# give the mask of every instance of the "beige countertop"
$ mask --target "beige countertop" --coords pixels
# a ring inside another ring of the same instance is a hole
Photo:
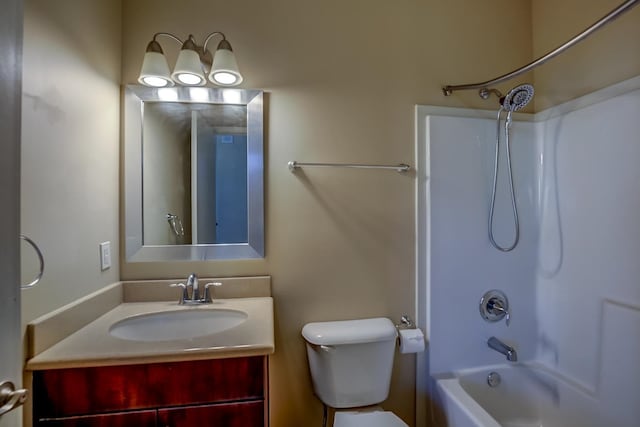
[[[126,297],[133,285],[129,282],[115,284],[65,308],[29,324],[29,350],[26,370],[32,370],[165,362],[264,355],[274,353],[273,299],[269,296],[264,296],[264,283],[259,284],[261,291],[254,296],[244,290],[242,294],[235,298],[216,299],[212,304],[192,306],[178,305],[176,301],[142,301],[138,298]],[[208,310],[212,309],[239,310],[247,313],[247,320],[233,328],[212,334],[193,338],[151,342],[126,340],[112,336],[109,332],[111,326],[120,320],[134,316],[158,312],[186,310]],[[66,336],[59,335],[53,343],[50,331],[67,328]],[[93,318],[86,316],[98,304],[105,308]],[[69,319],[83,319],[75,323]],[[148,287],[150,282],[139,282]]]

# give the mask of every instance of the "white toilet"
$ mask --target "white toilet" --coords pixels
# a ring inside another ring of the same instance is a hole
[[[350,408],[350,411],[336,411],[333,427],[409,427],[401,419],[391,412],[377,408],[361,410],[356,409],[378,404],[386,399],[388,395],[396,344],[397,331],[393,323],[387,317],[356,320],[309,323],[302,330],[302,334],[307,343],[307,354],[315,393],[324,404],[337,410]]]

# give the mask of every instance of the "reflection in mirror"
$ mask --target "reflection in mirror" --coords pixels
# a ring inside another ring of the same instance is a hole
[[[263,257],[262,108],[262,91],[223,89],[189,88],[156,89],[130,85],[125,95],[125,224],[127,261],[134,261],[254,258]]]
[[[242,105],[177,103],[151,103],[145,105],[143,125],[143,244],[150,245],[230,243],[244,243],[248,241],[247,224],[247,107]]]

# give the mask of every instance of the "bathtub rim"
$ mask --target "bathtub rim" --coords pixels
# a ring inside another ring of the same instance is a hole
[[[458,379],[463,376],[475,374],[486,371],[505,369],[528,369],[541,372],[570,387],[592,399],[598,399],[598,391],[597,387],[591,387],[584,383],[546,365],[546,364],[534,360],[512,363],[503,363],[479,366],[461,369],[451,372],[433,375],[432,379],[436,382],[443,379]]]
[[[439,399],[444,407],[445,416],[448,416],[448,404],[444,401],[449,400],[453,403],[471,420],[477,425],[484,427],[503,427],[462,387],[458,376],[436,379],[436,387],[440,395]]]
[[[524,369],[541,372],[568,387],[574,389],[576,393],[582,394],[585,399],[598,399],[597,392],[565,375],[541,363],[534,361],[527,362],[503,363],[466,368],[447,373],[439,374],[432,376],[437,394],[437,398],[447,413],[446,400],[450,400],[471,420],[478,425],[484,427],[503,427],[500,423],[481,405],[467,392],[461,383],[461,377],[497,371]]]

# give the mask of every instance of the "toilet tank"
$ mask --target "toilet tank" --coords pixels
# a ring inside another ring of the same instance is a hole
[[[355,320],[309,323],[303,327],[302,334],[306,342],[308,360],[315,393],[326,405],[335,408],[352,408],[376,404],[385,400],[388,395],[396,343],[397,332],[393,323],[387,317]]]

